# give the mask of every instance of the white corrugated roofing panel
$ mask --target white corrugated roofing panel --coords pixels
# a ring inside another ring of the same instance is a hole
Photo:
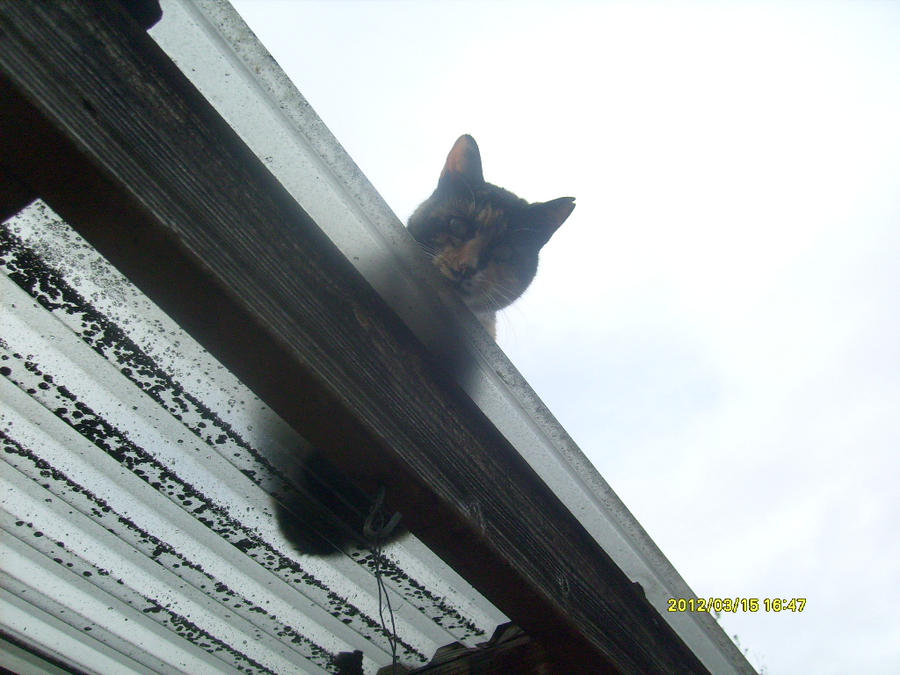
[[[13,639],[87,672],[329,672],[335,652],[362,650],[366,673],[390,662],[390,648],[382,630],[371,554],[359,548],[336,557],[318,558],[295,553],[274,522],[271,496],[293,490],[285,477],[306,443],[101,257],[43,203],[36,202],[2,225],[0,248],[2,268],[0,318],[0,435],[4,460],[0,476],[3,538],[0,544],[1,630]],[[504,616],[410,536],[387,548],[389,586],[403,662],[423,663],[444,643],[484,641]]]

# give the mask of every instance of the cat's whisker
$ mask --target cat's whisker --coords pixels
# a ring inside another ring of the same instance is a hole
[[[421,250],[429,255],[434,256],[437,252],[435,248],[428,244],[423,242],[417,242]]]
[[[493,287],[494,289],[511,296],[518,295],[513,288],[502,283],[496,282]]]
[[[485,304],[493,310],[499,310],[503,305],[502,301],[501,303],[502,298],[498,298],[497,294],[492,290],[486,290],[484,293]]]
[[[489,296],[489,301],[493,306],[494,310],[499,310],[503,308],[509,304],[509,299],[497,293],[491,293]]]
[[[514,338],[516,337],[515,332],[515,326],[513,321],[511,321],[509,315],[505,312],[501,312],[496,315],[496,320],[498,328],[502,325],[504,334],[510,335]]]
[[[487,292],[487,296],[489,301],[494,307],[495,310],[499,310],[511,304],[517,297],[511,292],[504,292],[504,290],[497,286],[496,286]]]
[[[496,283],[490,290],[489,295],[496,306],[499,309],[512,303],[519,295],[512,289]],[[503,302],[497,302],[497,298]]]

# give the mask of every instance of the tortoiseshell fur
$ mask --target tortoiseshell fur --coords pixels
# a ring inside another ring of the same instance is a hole
[[[574,197],[565,197],[542,203],[531,204],[508,191],[484,181],[479,150],[472,136],[463,135],[455,143],[448,156],[436,190],[409,218],[408,229],[422,246],[442,276],[458,293],[463,301],[476,315],[491,335],[495,337],[495,313],[519,298],[536,276],[539,251],[575,208]]]

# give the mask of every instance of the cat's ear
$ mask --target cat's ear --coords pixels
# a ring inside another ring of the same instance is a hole
[[[469,135],[462,135],[454,144],[448,156],[440,176],[439,185],[457,184],[461,181],[470,187],[484,183],[481,160],[478,147],[474,139]]]
[[[541,247],[545,244],[573,211],[575,207],[575,197],[564,197],[546,202],[529,205],[529,215],[533,226],[539,234]]]

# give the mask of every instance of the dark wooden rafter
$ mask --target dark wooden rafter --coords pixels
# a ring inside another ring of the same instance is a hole
[[[459,388],[440,360],[428,352],[139,26],[116,4],[60,0],[50,3],[0,3],[0,165],[4,195],[40,195],[131,280],[367,492],[385,485],[391,509],[399,509],[413,532],[573,672],[672,673],[706,672],[703,666],[502,435]]]

